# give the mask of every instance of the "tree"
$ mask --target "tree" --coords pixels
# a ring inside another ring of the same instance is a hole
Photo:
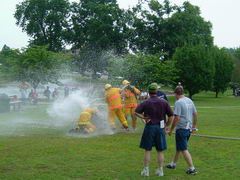
[[[233,54],[237,59],[240,59],[240,48],[236,48]]]
[[[165,26],[166,18],[165,16],[169,17],[171,13],[175,12],[176,6],[171,6],[170,1],[166,0],[162,4],[155,0],[146,1],[148,0],[141,0],[137,5],[137,6],[129,10],[128,11],[128,17],[129,21],[128,22],[130,29],[131,36],[129,44],[132,51],[136,53],[141,52],[145,54],[158,54],[164,52],[164,31],[166,31]]]
[[[84,75],[85,71],[91,71],[92,73],[92,77],[95,79],[97,76],[97,72],[103,72],[107,68],[109,60],[108,62],[108,60],[113,57],[113,53],[110,51],[98,50],[93,48],[89,49],[91,48],[84,49],[86,48],[82,48],[80,51],[76,51],[76,52],[73,59],[73,64],[77,67],[78,71],[79,72]]]
[[[213,89],[216,94],[216,99],[218,96],[219,92],[220,92],[224,93],[227,89],[231,80],[233,69],[233,64],[232,57],[228,52],[223,49],[219,49],[216,47],[212,49],[213,53],[213,58],[215,61],[215,73],[213,79]]]
[[[169,51],[170,58],[174,53],[176,48],[178,47],[182,47],[186,45],[190,45],[194,46],[200,44],[204,45],[205,46],[212,47],[213,45],[212,29],[212,25],[210,22],[206,21],[201,17],[201,13],[199,7],[193,5],[186,1],[187,2],[184,2],[182,7],[167,20],[166,25],[166,29],[164,36],[166,37],[165,40],[165,49],[168,53]]]
[[[142,55],[138,54],[140,55],[129,55],[124,59],[122,76],[126,79],[127,79],[132,83],[137,86],[144,89],[151,83],[154,82],[164,84],[166,85],[173,84],[176,78],[176,70],[174,67],[174,62],[172,61],[165,61],[161,60],[162,55]]]
[[[215,66],[214,61],[211,56],[211,48],[206,47],[203,45],[192,46],[190,45],[191,46],[186,46],[179,48],[176,49],[176,51],[173,56],[173,60],[175,61],[176,68],[179,72],[177,74],[179,78],[178,81],[182,83],[183,87],[188,91],[190,99],[193,95],[198,93],[203,90],[211,90],[215,71]]]
[[[107,66],[106,70],[108,74],[108,79],[113,79],[117,77],[122,77],[124,76],[125,72],[125,62],[126,58],[119,56],[114,56],[116,57],[109,58],[108,62],[108,66]],[[119,79],[122,80],[121,78]]]
[[[70,3],[66,0],[25,0],[16,6],[16,10],[14,16],[17,20],[16,24],[21,27],[23,31],[27,33],[32,39],[29,43],[36,45],[48,45],[49,49],[53,51],[61,51],[64,45],[64,41],[67,35],[67,30],[69,26],[68,22],[69,14],[70,16],[69,9]]]
[[[233,90],[234,90],[239,87],[240,87],[240,48],[223,48],[224,50],[228,52],[233,56],[232,61],[233,59],[233,68],[234,66],[233,70],[232,77],[230,85]]]
[[[5,80],[12,80],[14,72],[14,69],[12,68],[18,61],[21,55],[20,51],[17,49],[12,49],[6,45],[5,44],[0,52],[0,65],[1,63],[0,69],[2,76]]]
[[[206,22],[200,15],[199,7],[193,5],[186,1],[182,6],[172,6],[168,0],[165,0],[162,4],[157,0],[143,0],[143,2],[147,2],[147,8],[146,8],[146,3],[142,3],[142,1],[134,8],[130,11],[128,11],[129,17],[129,25],[131,28],[132,36],[130,40],[130,48],[135,52],[142,52],[145,54],[149,54],[168,53],[165,55],[165,59],[170,59],[175,51],[176,47],[182,47],[187,44],[197,45],[201,43],[210,47],[213,45],[213,38],[211,35],[211,29],[212,27],[210,22]]]
[[[71,35],[68,40],[73,44],[73,49],[88,49],[92,50],[94,49],[98,51],[105,50],[113,50],[119,54],[126,52],[127,43],[126,34],[127,30],[126,21],[124,10],[121,10],[118,5],[116,0],[82,0],[78,3],[74,2],[71,7],[72,14],[71,21],[72,24],[71,29]]]
[[[34,89],[36,89],[37,88],[39,84],[44,84],[49,82],[52,83],[59,83],[58,79],[62,76],[65,67],[64,66],[69,60],[68,56],[62,55],[64,54],[59,54],[48,51],[48,47],[44,46],[35,46],[28,48],[23,51],[20,58],[17,62],[12,68],[14,69],[14,74],[15,80],[23,82],[27,82],[31,84]]]

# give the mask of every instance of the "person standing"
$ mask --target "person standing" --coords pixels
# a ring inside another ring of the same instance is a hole
[[[152,147],[155,146],[156,150],[157,150],[158,168],[155,173],[155,174],[159,176],[163,176],[164,175],[163,171],[164,155],[163,151],[167,149],[165,133],[165,129],[168,126],[171,124],[173,117],[173,113],[169,104],[166,100],[158,98],[157,95],[157,86],[153,84],[152,84],[148,86],[148,90],[150,97],[150,98],[145,101],[138,106],[135,111],[135,115],[140,118],[142,119],[142,120],[145,124],[144,132],[143,132],[141,140],[140,147],[141,148],[145,149],[144,158],[144,168],[141,173],[142,176],[149,176],[149,167]],[[164,118],[167,114],[168,120],[165,128],[165,124],[164,119]]]
[[[179,158],[180,154],[183,154],[183,156],[189,167],[189,169],[185,172],[188,174],[194,174],[198,173],[194,166],[193,163],[191,155],[188,150],[188,143],[191,133],[191,132],[196,130],[197,117],[197,113],[196,108],[192,100],[184,96],[184,91],[182,86],[177,86],[174,92],[177,100],[174,107],[174,118],[169,134],[171,136],[173,131],[176,126],[176,132],[175,136],[176,144],[176,152],[173,159],[171,163],[169,163],[166,167],[170,169],[174,169],[176,168],[176,164]]]
[[[166,95],[163,91],[160,90],[161,86],[156,83],[151,83],[155,85],[156,85],[158,89],[157,90],[157,95],[158,97],[166,100],[167,102],[168,100],[168,99]]]
[[[64,96],[66,99],[69,95],[69,88],[66,86],[65,85],[64,92]]]
[[[58,88],[54,88],[54,90],[52,94],[52,97],[53,99],[57,99],[59,95],[59,93],[57,89]]]
[[[128,125],[127,121],[123,112],[122,105],[120,90],[120,88],[113,88],[110,84],[106,84],[105,87],[105,101],[108,105],[109,113],[109,120],[113,129],[116,129],[115,121],[115,117],[118,117],[123,127],[123,128],[128,129]]]
[[[48,102],[50,99],[51,92],[49,86],[47,86],[47,89],[45,89],[44,93],[43,93],[45,97],[47,97]]]
[[[127,115],[130,115],[132,120],[132,126],[133,130],[135,130],[137,125],[137,119],[135,115],[135,110],[138,104],[137,99],[137,95],[140,95],[141,92],[136,88],[133,86],[131,86],[129,81],[125,80],[122,83],[124,86],[122,90],[122,94],[124,101],[124,112],[127,120]]]

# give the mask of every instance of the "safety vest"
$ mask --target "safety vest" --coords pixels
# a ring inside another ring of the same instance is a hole
[[[126,108],[137,107],[137,103],[138,105],[136,97],[135,93],[136,94],[140,94],[140,91],[136,88],[134,88],[135,95],[134,93],[133,93],[128,89],[124,91],[124,107]]]
[[[105,99],[107,103],[110,110],[122,108],[122,105],[120,92],[120,88],[111,88],[107,90],[105,94]]]

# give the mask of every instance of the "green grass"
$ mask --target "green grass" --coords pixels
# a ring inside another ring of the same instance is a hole
[[[28,126],[27,133],[22,136],[17,136],[17,132],[24,132],[23,126],[11,136],[0,136],[0,150],[1,154],[0,171],[0,179],[22,179],[26,180],[31,179],[55,179],[59,180],[72,179],[88,179],[115,180],[164,179],[172,180],[183,179],[240,179],[239,169],[240,165],[239,157],[240,141],[228,140],[211,139],[192,136],[190,142],[190,149],[195,165],[199,172],[196,176],[185,175],[186,165],[182,157],[176,170],[172,170],[164,169],[165,177],[154,177],[154,171],[156,167],[156,154],[153,150],[149,178],[143,178],[139,175],[142,168],[143,154],[143,150],[138,148],[141,135],[142,125],[138,133],[123,133],[107,136],[101,136],[89,138],[80,138],[65,136],[66,129],[42,128],[32,129]],[[219,99],[214,98],[214,93],[203,93],[193,97],[199,113],[199,123],[198,121],[199,134],[224,136],[233,137],[240,137],[239,133],[240,99],[225,95],[221,95]],[[17,112],[5,113],[0,115],[0,122],[21,118],[26,119],[35,119],[42,122],[51,120],[46,113],[47,106],[40,105],[36,108],[30,109],[23,112]],[[174,143],[174,137],[167,137],[168,149],[165,153],[166,162],[170,161],[175,150]],[[171,106],[175,101],[174,97],[170,97]],[[4,132],[4,127],[0,127],[0,131]]]

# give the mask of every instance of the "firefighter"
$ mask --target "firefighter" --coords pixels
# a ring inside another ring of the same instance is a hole
[[[135,129],[137,125],[137,119],[135,115],[135,110],[138,104],[137,101],[137,95],[140,95],[141,92],[136,88],[133,86],[131,86],[129,81],[125,80],[122,83],[124,86],[122,90],[122,94],[124,101],[124,112],[126,116],[129,115],[131,116],[132,122],[132,128]]]
[[[96,107],[95,109],[88,108],[84,110],[80,113],[80,115],[78,123],[78,128],[76,129],[79,129],[83,131],[85,133],[92,133],[96,130],[96,126],[91,123],[90,121],[91,121],[93,116],[97,111]]]
[[[109,115],[109,120],[111,124],[111,126],[114,130],[116,128],[115,121],[115,117],[117,116],[120,121],[122,125],[125,129],[128,129],[128,124],[122,109],[122,103],[121,99],[120,88],[111,88],[113,87],[109,84],[106,84],[105,87],[105,101],[108,105]]]

